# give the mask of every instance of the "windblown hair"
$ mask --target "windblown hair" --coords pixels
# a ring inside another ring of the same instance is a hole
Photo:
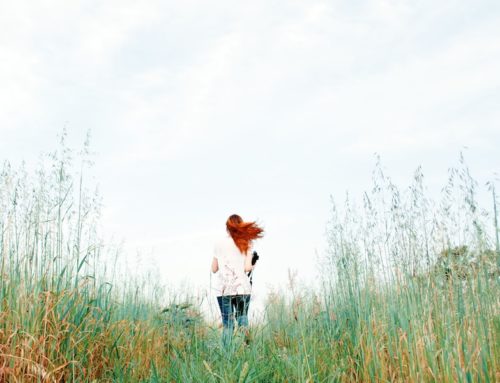
[[[256,222],[244,222],[242,218],[238,215],[234,214],[229,217],[226,223],[226,228],[228,232],[231,236],[234,242],[242,254],[247,254],[248,250],[251,246],[253,240],[263,237],[264,230],[257,225]]]

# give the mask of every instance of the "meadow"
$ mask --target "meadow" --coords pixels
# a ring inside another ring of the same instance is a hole
[[[357,200],[348,196],[339,207],[334,201],[325,241],[327,250],[318,265],[321,275],[321,288],[315,289],[297,283],[292,273],[287,291],[269,294],[262,322],[251,324],[249,345],[237,331],[231,349],[221,349],[219,326],[204,319],[196,301],[172,296],[146,276],[134,276],[119,266],[119,248],[103,242],[99,233],[100,195],[86,186],[86,171],[91,164],[88,143],[78,155],[66,148],[63,135],[59,149],[44,159],[36,172],[3,164],[0,176],[0,382],[406,382],[500,382],[500,258],[497,201],[493,182],[481,188],[470,174],[462,156],[457,166],[450,169],[439,200],[428,198],[421,169],[417,169],[411,186],[400,191],[377,163],[373,175],[373,188]],[[490,206],[483,208],[479,203],[481,193],[489,195]]]

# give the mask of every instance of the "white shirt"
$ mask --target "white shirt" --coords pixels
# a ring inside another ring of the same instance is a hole
[[[218,277],[218,286],[216,287],[217,295],[240,295],[251,294],[251,287],[249,279],[245,272],[245,255],[241,253],[231,237],[229,236],[217,242],[214,249],[214,257],[217,258],[219,269],[217,273]],[[252,254],[252,249],[248,249],[248,253]]]

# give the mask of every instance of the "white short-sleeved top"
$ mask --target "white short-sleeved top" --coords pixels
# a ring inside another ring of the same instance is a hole
[[[240,295],[251,294],[251,287],[249,279],[245,272],[244,266],[245,256],[239,250],[230,236],[222,239],[217,242],[214,249],[214,257],[217,258],[219,269],[217,273],[218,277],[218,286],[215,288],[217,295]],[[248,253],[253,252],[249,248]]]

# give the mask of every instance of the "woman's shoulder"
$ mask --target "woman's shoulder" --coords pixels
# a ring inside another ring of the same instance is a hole
[[[225,253],[229,252],[233,250],[233,247],[235,247],[234,242],[231,237],[222,237],[217,240],[216,240],[214,248],[216,253],[221,253],[221,252]]]
[[[228,236],[224,237],[220,237],[216,239],[215,244],[216,247],[222,247],[227,246],[233,242],[232,238],[231,238]]]

